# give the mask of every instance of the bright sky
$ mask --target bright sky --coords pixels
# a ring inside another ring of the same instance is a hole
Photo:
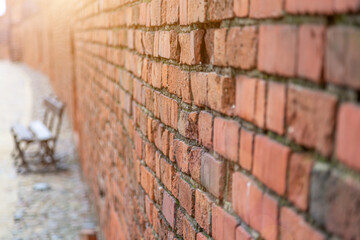
[[[6,11],[6,0],[0,0],[0,16],[4,15]]]

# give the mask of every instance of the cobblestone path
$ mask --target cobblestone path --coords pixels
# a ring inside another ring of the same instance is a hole
[[[14,239],[18,240],[39,239],[67,239],[71,240],[78,239],[80,229],[85,225],[96,225],[95,211],[91,206],[85,186],[82,182],[75,146],[72,136],[71,126],[65,115],[57,147],[57,152],[65,156],[65,171],[39,171],[35,173],[16,174],[10,156],[12,141],[9,134],[10,125],[17,121],[27,124],[32,119],[41,119],[43,112],[41,103],[43,98],[52,92],[50,84],[47,77],[25,66],[6,62],[0,62],[0,119],[1,123],[0,134],[1,147],[0,152],[0,240]],[[51,189],[44,191],[37,191],[33,186],[38,183],[46,183]]]

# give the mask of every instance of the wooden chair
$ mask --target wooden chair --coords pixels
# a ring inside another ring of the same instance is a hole
[[[54,157],[56,143],[59,136],[65,104],[55,97],[48,97],[42,102],[45,108],[45,112],[43,121],[32,121],[28,128],[21,124],[16,124],[11,127],[11,132],[14,138],[15,146],[12,156],[14,157],[15,165],[22,167],[28,168],[28,157],[26,154],[30,146],[37,144],[38,146],[37,150],[33,153],[33,157],[39,158],[43,164],[55,164],[56,160]]]

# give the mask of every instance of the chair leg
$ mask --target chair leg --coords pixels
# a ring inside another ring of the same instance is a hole
[[[21,142],[20,142],[15,139],[15,143],[18,155],[15,159],[16,159],[20,158],[21,162],[19,167],[23,167],[28,168],[28,165],[26,161],[25,156],[23,149],[21,149]]]

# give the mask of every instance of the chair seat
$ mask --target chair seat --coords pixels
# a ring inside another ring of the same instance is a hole
[[[32,133],[28,128],[21,124],[16,124],[11,127],[12,134],[13,133],[15,135],[18,141],[33,141],[34,139],[34,137]]]
[[[36,140],[43,141],[47,141],[53,139],[54,137],[50,130],[40,121],[33,121],[32,123],[31,121],[29,128],[30,130],[34,135],[36,139]]]

